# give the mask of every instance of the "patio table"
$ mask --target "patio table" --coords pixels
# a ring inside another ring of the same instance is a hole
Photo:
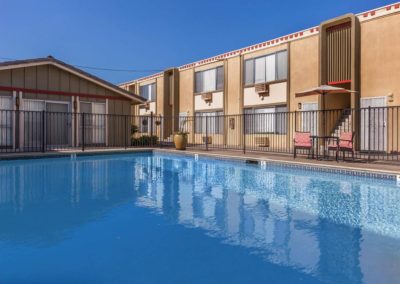
[[[313,141],[313,147],[315,144],[316,148],[316,159],[319,160],[329,160],[329,155],[327,155],[327,146],[327,141],[329,141],[329,139],[336,139],[338,144],[338,137],[332,136],[321,135],[323,136],[316,135],[313,135],[309,137],[314,140]],[[319,151],[320,153],[319,144],[320,140],[324,141],[323,142],[323,151],[322,158],[320,158]],[[311,157],[314,158],[314,155]]]

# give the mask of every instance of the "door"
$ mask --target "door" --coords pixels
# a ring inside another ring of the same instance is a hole
[[[12,147],[13,135],[13,111],[12,98],[10,97],[5,97],[0,96],[0,148],[6,147],[4,148]]]
[[[100,103],[80,102],[80,112],[84,114],[84,131],[85,145],[94,145],[105,144],[106,140],[106,106],[104,103]],[[82,126],[80,122],[80,128],[82,131]]]
[[[362,108],[360,112],[361,128],[360,138],[361,144],[361,150],[368,151],[377,151],[381,152],[387,150],[387,118],[386,97],[375,97],[373,98],[362,98],[360,104]]]
[[[92,103],[93,123],[93,143],[96,144],[105,144],[105,132],[106,120],[105,116],[106,112],[106,105],[103,103]]]
[[[70,123],[69,105],[67,103],[47,102],[46,103],[47,118],[46,125],[46,144],[50,146],[65,146],[69,145],[69,137],[71,124]]]
[[[32,150],[41,148],[43,144],[42,142],[43,132],[43,118],[42,120],[43,115],[42,111],[46,110],[45,109],[45,101],[29,100],[23,100],[23,106],[24,112],[22,113],[23,119],[23,127],[24,147]]]
[[[302,103],[301,123],[302,127],[301,126],[301,131],[306,132],[311,132],[311,135],[317,135],[318,133],[318,103]]]

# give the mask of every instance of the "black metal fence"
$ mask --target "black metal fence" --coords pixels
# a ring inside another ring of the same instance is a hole
[[[157,147],[173,147],[173,137],[176,132],[187,133],[188,148],[208,150],[212,149],[293,154],[294,145],[293,140],[296,132],[311,132],[314,151],[301,150],[300,154],[309,155],[309,151],[321,158],[332,158],[337,154],[328,147],[344,132],[353,132],[353,147],[355,159],[366,161],[379,160],[399,161],[400,124],[399,107],[371,107],[369,108],[328,110],[320,111],[271,112],[267,108],[259,112],[234,115],[224,115],[217,113],[198,113],[194,116],[183,116],[171,117],[151,115],[147,116],[140,116],[101,114],[23,111],[0,110],[0,153],[19,152],[41,152],[74,149],[102,148]],[[341,157],[349,158],[353,153],[344,152]]]

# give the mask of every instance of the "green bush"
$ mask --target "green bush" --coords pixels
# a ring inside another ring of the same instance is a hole
[[[143,135],[143,136],[136,138],[132,138],[131,141],[131,145],[134,146],[156,146],[158,143],[158,137],[154,135],[152,136],[147,135]]]

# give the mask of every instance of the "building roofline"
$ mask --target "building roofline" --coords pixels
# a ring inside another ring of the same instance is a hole
[[[145,102],[145,99],[138,95],[129,92],[123,89],[118,86],[113,84],[98,77],[82,70],[66,63],[62,61],[49,56],[49,57],[10,61],[0,62],[0,70],[5,70],[9,69],[27,67],[31,66],[46,65],[48,64],[53,65],[76,75],[87,80],[91,81],[96,84],[106,88],[119,94],[122,96],[134,101],[141,103]]]
[[[200,60],[187,64],[177,67],[181,71],[189,68],[196,67],[211,63],[216,62],[222,59],[225,59],[240,55],[245,54],[275,46],[292,41],[311,36],[319,34],[319,26],[315,26],[300,31],[289,34],[266,41],[235,50],[220,54],[219,55]],[[383,6],[363,12],[357,14],[354,16],[358,17],[361,22],[384,16],[395,13],[400,12],[400,2],[396,2],[391,4]],[[157,78],[162,76],[163,72],[160,72],[147,76],[124,82],[117,85],[124,86],[135,83],[139,83],[143,81]]]

